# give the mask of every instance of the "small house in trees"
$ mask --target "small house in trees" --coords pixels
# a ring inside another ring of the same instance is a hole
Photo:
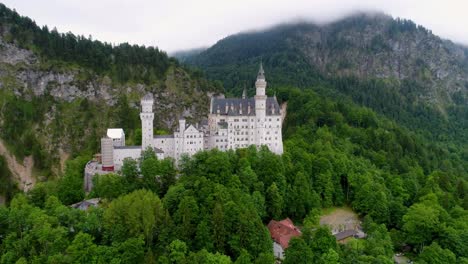
[[[279,221],[271,220],[268,225],[269,232],[273,240],[273,248],[275,256],[280,259],[283,259],[284,255],[284,250],[289,246],[289,242],[292,237],[296,237],[301,235],[300,230],[294,226],[293,222],[288,218],[284,219],[285,220]]]
[[[100,198],[94,198],[92,199],[85,200],[71,205],[70,206],[70,207],[78,209],[84,211],[88,210],[91,207],[98,207],[98,206],[100,202]]]
[[[349,239],[347,238],[355,237],[357,235],[357,231],[353,230],[346,230],[335,234],[334,235],[337,241],[337,242],[342,243],[347,243],[345,242]]]

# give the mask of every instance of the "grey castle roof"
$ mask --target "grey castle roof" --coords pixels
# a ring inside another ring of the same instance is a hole
[[[140,149],[143,147],[139,146],[116,146],[113,148],[118,149]]]
[[[143,147],[141,146],[116,146],[113,148],[118,149],[140,149]],[[155,153],[164,153],[163,150],[162,150],[158,148],[154,148]]]
[[[218,113],[222,115],[239,116],[255,116],[255,98],[213,98],[211,113],[214,114]],[[276,97],[268,97],[266,101],[266,115],[269,116],[276,115],[280,115],[280,107],[277,101]],[[250,104],[250,112],[248,111]]]
[[[164,151],[163,150],[158,148],[154,148],[155,153],[164,153]]]
[[[343,231],[334,235],[337,241],[342,240],[349,237],[353,236],[357,234],[357,231],[353,230],[345,230],[347,231]]]
[[[153,99],[153,95],[151,93],[147,93],[142,99],[144,101],[152,101]]]

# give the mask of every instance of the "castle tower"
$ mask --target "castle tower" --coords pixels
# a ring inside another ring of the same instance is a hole
[[[140,117],[142,124],[142,150],[144,150],[149,147],[154,147],[153,144],[153,121],[154,117],[153,108],[153,102],[154,102],[152,94],[148,94],[143,97],[141,101],[141,105],[142,109],[141,110]]]
[[[265,76],[262,63],[261,62],[255,85],[256,87],[256,94],[254,98],[255,99],[256,127],[256,145],[262,145],[264,141],[265,130],[266,108],[266,103],[267,97],[265,92],[267,83],[265,79]]]
[[[113,143],[113,139],[112,139],[108,137],[103,137],[105,138],[101,138],[101,154],[102,170],[105,171],[114,171],[113,148],[114,149]]]

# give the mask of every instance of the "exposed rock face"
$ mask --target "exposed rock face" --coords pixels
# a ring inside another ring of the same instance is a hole
[[[4,144],[2,140],[0,140],[0,155],[5,157],[9,168],[13,175],[14,179],[18,184],[19,189],[24,191],[28,191],[35,185],[36,179],[32,177],[32,173],[34,162],[31,156],[25,157],[24,161],[17,161],[15,157],[8,151]],[[0,205],[2,204],[0,196]]]
[[[353,25],[357,18],[353,18],[322,27],[311,26],[307,27],[300,27],[292,32],[287,41],[292,46],[299,47],[302,54],[311,64],[319,69],[323,74],[348,75],[355,75],[362,77],[390,78],[400,80],[408,78],[417,80],[427,85],[426,93],[420,95],[425,96],[427,100],[432,100],[439,96],[440,91],[448,96],[463,89],[466,93],[468,80],[468,57],[465,53],[466,49],[451,42],[443,40],[422,28],[394,33],[391,33],[392,23],[396,23],[390,17],[380,16],[365,16],[359,25]],[[343,46],[344,48],[333,48],[333,46]],[[352,26],[345,26],[348,22]]]
[[[33,96],[49,95],[58,100],[70,102],[76,99],[81,99],[85,98],[91,101],[104,102],[109,105],[114,105],[119,95],[123,93],[136,95],[133,105],[138,108],[138,97],[148,92],[154,92],[157,101],[155,112],[160,120],[159,124],[169,128],[175,126],[177,118],[184,116],[197,121],[207,114],[208,108],[208,97],[206,93],[201,91],[197,84],[191,81],[187,73],[179,68],[171,68],[167,73],[165,80],[151,86],[141,84],[125,85],[113,85],[109,78],[95,76],[82,78],[82,69],[62,71],[43,70],[37,57],[31,52],[4,42],[0,40],[0,89],[8,89],[13,91],[15,95],[30,99]]]
[[[31,64],[35,62],[36,61],[36,57],[34,56],[32,52],[27,50],[18,48],[12,44],[6,43],[0,38],[0,61],[5,63],[14,65],[20,63]]]

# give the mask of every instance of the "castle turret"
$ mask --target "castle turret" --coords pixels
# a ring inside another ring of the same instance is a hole
[[[256,144],[261,146],[264,142],[265,126],[266,112],[266,103],[267,97],[265,92],[267,83],[265,79],[265,76],[262,63],[261,62],[255,85],[256,87],[255,103],[256,123]]]
[[[183,136],[186,127],[186,123],[185,119],[181,118],[180,120],[179,118],[179,131]]]
[[[113,150],[114,146],[113,145],[113,139],[112,139],[108,137],[103,137],[105,138],[101,138],[101,154],[102,170],[105,171],[114,171]]]
[[[152,94],[148,94],[143,97],[141,101],[141,105],[142,109],[141,110],[140,117],[142,124],[142,150],[144,150],[148,148],[149,147],[154,147],[153,144],[153,121],[154,117],[153,108],[153,104],[154,102]]]

